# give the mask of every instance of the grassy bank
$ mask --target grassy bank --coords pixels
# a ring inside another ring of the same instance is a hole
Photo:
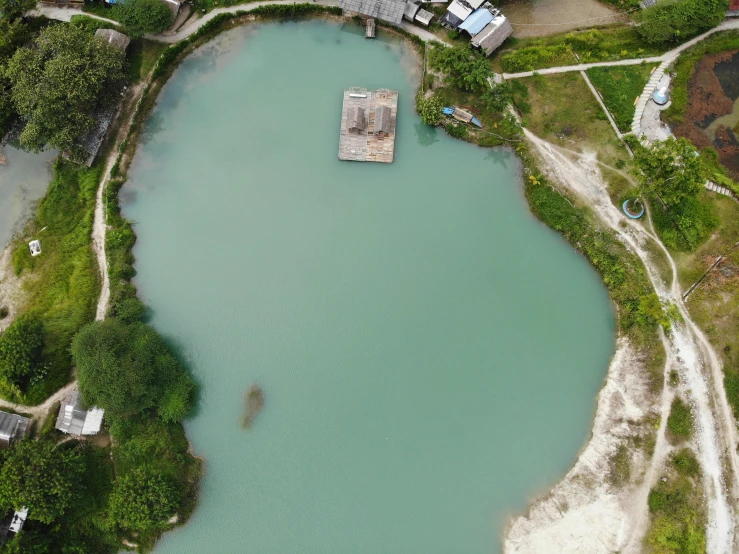
[[[505,45],[493,59],[494,67],[499,66],[504,71],[510,73],[520,72],[558,66],[656,56],[663,54],[667,48],[650,44],[643,40],[633,26],[617,26],[608,28],[579,31],[539,38],[519,39],[509,46]]]
[[[30,386],[27,391],[2,390],[8,399],[26,404],[38,404],[69,380],[72,366],[69,346],[73,337],[82,326],[93,319],[100,286],[97,263],[90,245],[96,188],[101,176],[101,163],[89,169],[60,159],[54,164],[54,177],[44,198],[40,202],[35,216],[13,244],[12,258],[14,271],[25,278],[26,301],[20,310],[38,315],[43,323],[44,335],[43,363],[47,373],[44,379]],[[42,255],[31,257],[27,244],[30,239],[40,239],[42,246]]]
[[[626,133],[630,131],[636,108],[635,101],[641,94],[652,72],[659,64],[642,64],[635,66],[598,67],[587,70],[588,78],[599,93],[621,132]]]

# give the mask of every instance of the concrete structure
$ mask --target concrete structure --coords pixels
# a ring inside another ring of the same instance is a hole
[[[97,408],[93,408],[86,410],[83,408],[81,398],[78,390],[73,390],[62,400],[56,424],[56,428],[61,431],[75,436],[90,435],[96,434],[100,431],[104,414],[104,410]]]
[[[371,91],[356,87],[344,91],[338,156],[340,160],[391,163],[394,157],[394,148],[397,116],[398,92],[385,89]]]
[[[8,448],[13,442],[24,438],[29,426],[30,420],[25,417],[0,411],[0,449]]]

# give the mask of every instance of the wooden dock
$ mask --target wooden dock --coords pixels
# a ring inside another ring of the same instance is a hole
[[[398,101],[398,92],[385,89],[371,91],[353,86],[344,92],[338,156],[340,160],[393,163]]]
[[[376,30],[375,19],[371,18],[368,18],[366,24],[366,32],[365,37],[368,38],[375,38],[376,34]]]

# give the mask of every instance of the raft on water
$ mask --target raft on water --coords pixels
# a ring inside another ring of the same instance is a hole
[[[257,415],[260,413],[264,406],[264,391],[257,385],[253,383],[245,395],[245,409],[242,421],[242,426],[245,428],[250,428]]]

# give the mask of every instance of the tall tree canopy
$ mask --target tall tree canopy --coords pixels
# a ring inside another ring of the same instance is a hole
[[[113,101],[124,79],[125,54],[116,47],[72,25],[54,25],[46,28],[36,37],[31,46],[18,49],[8,64],[6,74],[12,85],[12,98],[18,113],[27,121],[20,137],[21,144],[30,149],[39,150],[47,145],[61,149],[70,149],[76,139],[90,129],[94,123],[94,115],[97,110]]]
[[[78,449],[56,448],[51,442],[45,441],[22,440],[11,445],[6,454],[6,458],[0,470],[0,506],[9,509],[20,509],[25,506],[30,507],[28,518],[46,523],[50,523],[59,519],[82,495],[82,477],[85,470],[83,457]]]
[[[21,46],[30,37],[30,32],[27,25],[19,18],[12,21],[5,16],[0,19],[0,136],[4,136],[9,130],[17,115],[12,99],[12,90],[10,81],[5,74],[5,69],[8,61],[12,56],[17,48]]]
[[[158,409],[160,417],[166,421],[179,421],[189,412],[194,385],[189,375],[184,371],[158,333],[152,328],[140,322],[126,324],[115,319],[110,319],[103,322],[94,322],[81,329],[72,342],[72,353],[78,372],[79,389],[86,403],[104,408],[109,415],[121,417],[131,416],[150,408]]]
[[[493,73],[487,58],[468,45],[451,47],[435,46],[430,50],[429,57],[430,66],[435,69],[445,74],[445,81],[452,85],[469,92],[481,92],[490,88],[488,79]]]
[[[674,206],[680,203],[684,198],[696,196],[702,189],[704,181],[701,161],[694,147],[687,139],[671,137],[665,141],[653,143],[650,147],[646,147],[633,140],[635,174],[640,181],[642,193],[648,196],[658,196],[667,206]]]
[[[21,16],[26,12],[35,8],[38,0],[0,0],[0,12],[4,19],[13,20]]]
[[[663,0],[654,6],[643,10],[638,17],[640,24],[637,28],[639,33],[647,42],[655,43],[681,42],[691,38],[718,25],[724,18],[729,5],[728,0]]]
[[[41,352],[43,345],[43,325],[38,317],[31,315],[22,315],[16,319],[0,337],[0,378],[4,379],[9,384],[20,387],[26,383],[41,364]]]
[[[174,485],[158,473],[147,467],[140,467],[133,470],[116,481],[110,500],[110,516],[113,523],[118,526],[131,531],[145,531],[164,525],[168,519],[177,511],[180,499],[180,493]]]
[[[139,37],[148,33],[156,34],[168,28],[173,23],[173,16],[172,12],[166,3],[161,0],[129,0],[116,6],[117,16],[118,20],[125,26],[127,32],[134,37]]]

